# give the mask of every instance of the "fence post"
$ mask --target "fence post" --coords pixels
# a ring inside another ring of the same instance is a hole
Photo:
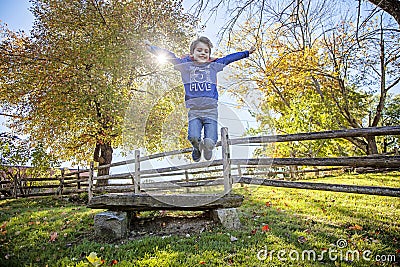
[[[59,196],[62,197],[63,191],[64,183],[65,169],[63,169],[65,168],[61,169],[61,175],[59,189]]]
[[[90,162],[89,176],[88,181],[88,200],[90,201],[92,199],[93,195],[93,182],[94,166],[94,162]]]
[[[77,184],[77,188],[78,190],[81,189],[80,183],[79,179],[80,181],[80,172],[79,165],[77,169],[78,173],[76,174]]]
[[[185,182],[188,183],[189,181],[189,174],[187,170],[185,170]],[[186,187],[186,193],[189,193],[190,191],[189,187]]]
[[[18,185],[17,178],[13,178],[14,182],[13,190],[13,194],[12,192],[14,198],[16,199],[18,198],[17,193],[17,187]]]
[[[133,180],[134,186],[134,190],[135,194],[141,193],[140,192],[140,150],[135,150],[135,165],[134,182]]]
[[[222,154],[223,168],[224,188],[224,194],[228,194],[231,192],[232,188],[232,181],[230,161],[230,154],[229,143],[228,128],[224,127],[222,128],[221,129],[221,136]]]
[[[242,176],[242,172],[240,164],[237,165],[238,169],[238,172],[239,180],[241,180],[243,175]],[[244,187],[244,183],[242,182],[240,183],[241,187]]]

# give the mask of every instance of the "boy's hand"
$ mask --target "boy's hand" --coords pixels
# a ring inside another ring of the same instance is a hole
[[[255,46],[252,46],[249,50],[249,54],[253,54],[251,53],[255,52],[256,49]]]

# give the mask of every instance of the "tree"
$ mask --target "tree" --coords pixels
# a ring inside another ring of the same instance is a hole
[[[226,13],[232,14],[225,27],[223,27],[222,32],[230,34],[237,23],[244,17],[241,16],[251,13],[250,17],[258,16],[259,19],[258,28],[259,31],[264,19],[266,20],[272,17],[279,18],[287,14],[287,10],[294,4],[300,5],[301,2],[309,3],[312,1],[280,1],[278,2],[265,0],[261,1],[253,0],[249,0],[245,2],[241,1],[220,0],[216,1],[205,0],[196,2],[192,7],[194,9],[196,16],[207,12],[209,17],[216,14],[222,10],[220,9],[227,9]],[[374,13],[378,8],[387,13],[396,20],[397,24],[400,26],[400,0],[368,0],[369,3],[376,7],[373,11]],[[331,11],[340,9],[334,7],[336,1],[325,1],[332,7]],[[358,13],[361,14],[362,0],[358,0]],[[351,1],[349,5],[354,5],[355,1]],[[365,10],[371,10],[368,6]]]
[[[1,30],[2,37],[0,62],[1,66],[0,90],[1,94],[0,101],[4,113],[12,115],[11,127],[19,132],[31,135],[32,139],[39,140],[63,160],[89,161],[91,157],[101,165],[106,165],[112,162],[113,148],[122,146],[123,121],[130,104],[134,103],[139,109],[152,98],[152,92],[158,89],[142,87],[147,76],[155,72],[154,65],[141,45],[144,39],[157,39],[161,45],[171,42],[175,45],[174,49],[179,51],[181,47],[186,45],[193,22],[192,17],[182,13],[181,2],[156,0],[146,1],[112,1],[100,0],[82,1],[34,0],[32,11],[36,19],[30,36],[10,31],[3,26]],[[141,123],[136,120],[136,125],[130,125],[132,131]],[[108,169],[103,169],[99,175],[108,173]],[[130,140],[135,145],[143,140]]]
[[[346,128],[350,127],[352,120],[362,121],[363,116],[369,115],[366,106],[368,102],[368,95],[349,87],[343,93],[339,88],[340,80],[333,71],[329,71],[326,64],[328,60],[322,52],[321,42],[313,41],[313,47],[292,47],[293,42],[287,42],[285,37],[277,38],[268,38],[277,34],[275,30],[264,31],[265,37],[262,41],[263,45],[256,54],[252,55],[251,59],[237,64],[239,71],[234,74],[235,81],[243,79],[254,81],[257,85],[256,90],[263,92],[260,101],[260,113],[255,116],[260,123],[260,129],[255,132],[274,129],[274,133],[289,134],[301,132],[310,132]],[[300,146],[291,144],[275,144],[274,156],[307,156],[311,157],[331,155],[346,155],[354,153],[353,148],[341,141],[333,140],[321,140],[323,141],[300,142]],[[235,44],[236,37],[248,36],[253,30],[249,23],[249,28],[234,35],[233,39]],[[250,94],[249,87],[231,88],[242,95]],[[250,74],[246,75],[246,70],[250,70]],[[348,116],[343,115],[346,110]],[[282,29],[278,26],[277,31]]]
[[[296,23],[287,23],[291,20],[282,16],[281,21],[273,25],[265,24],[258,35],[258,23],[253,21],[246,22],[238,32],[233,32],[229,41],[236,50],[254,43],[261,44],[258,52],[247,61],[238,63],[240,70],[236,78],[242,80],[254,80],[265,98],[261,100],[262,113],[256,116],[261,123],[261,127],[267,128],[273,126],[280,131],[287,133],[373,126],[378,126],[384,104],[387,99],[387,92],[399,82],[397,57],[398,53],[398,34],[388,31],[382,37],[382,30],[375,31],[376,27],[370,27],[371,22],[367,23],[364,30],[357,37],[355,27],[343,22],[327,31],[323,31],[325,19],[317,14],[324,14],[322,5],[312,6],[295,6],[286,9],[286,16],[291,17],[294,13]],[[378,152],[374,137],[365,138],[348,138],[359,150],[370,155]],[[305,148],[300,154],[312,156],[309,151],[324,153],[330,151]],[[374,90],[378,86],[380,94],[378,102],[372,102]],[[351,148],[336,150],[341,156],[347,149],[347,153],[354,153]],[[296,155],[300,151],[286,150],[286,155]],[[248,88],[243,88],[242,93],[248,94]],[[269,116],[268,109],[272,111],[273,117]],[[322,32],[322,36],[315,33]],[[248,71],[248,75],[242,75]]]

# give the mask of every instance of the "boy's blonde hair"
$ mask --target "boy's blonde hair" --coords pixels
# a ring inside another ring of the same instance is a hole
[[[213,45],[209,38],[202,36],[192,42],[190,46],[190,54],[193,55],[194,53],[195,48],[197,44],[201,42],[207,45],[209,49],[209,53],[211,56],[211,50],[213,47]]]

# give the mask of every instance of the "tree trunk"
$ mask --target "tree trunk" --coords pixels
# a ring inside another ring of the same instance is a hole
[[[376,138],[373,136],[367,136],[366,139],[368,143],[367,151],[368,155],[371,155],[378,154],[378,151],[376,142]]]
[[[400,26],[400,1],[398,0],[370,0],[368,1],[379,7],[386,12],[392,16]]]
[[[112,160],[113,149],[110,142],[106,143],[97,143],[96,146],[94,154],[94,161],[99,162],[99,166],[103,166],[106,165],[111,164]],[[106,168],[99,169],[97,177],[98,176],[108,175],[109,173],[110,167]],[[108,184],[108,180],[98,180],[96,184],[100,186]]]

